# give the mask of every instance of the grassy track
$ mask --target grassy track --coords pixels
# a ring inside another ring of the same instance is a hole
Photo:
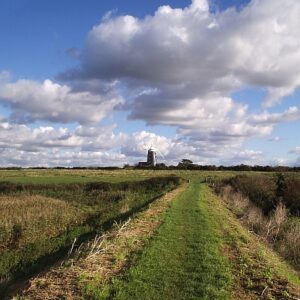
[[[205,191],[200,184],[194,182],[190,184],[187,191],[174,200],[171,208],[168,212],[164,223],[155,237],[144,251],[138,263],[130,269],[126,279],[115,282],[115,299],[229,299],[229,293],[231,278],[228,263],[220,253],[222,241],[215,232],[217,226],[213,218],[208,215],[207,204],[205,200]]]

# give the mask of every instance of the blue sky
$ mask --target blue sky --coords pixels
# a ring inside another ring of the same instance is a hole
[[[83,47],[85,42],[87,32],[109,11],[113,11],[118,15],[133,15],[142,18],[146,15],[153,14],[159,6],[167,4],[173,7],[185,7],[189,5],[190,1],[186,0],[168,1],[158,1],[154,0],[150,1],[128,0],[123,1],[117,0],[104,1],[94,0],[89,0],[87,6],[87,1],[81,0],[56,0],[50,1],[28,0],[2,0],[0,6],[0,34],[2,38],[1,55],[1,67],[7,70],[11,70],[16,77],[27,77],[35,79],[48,78],[54,78],[58,72],[63,70],[73,64],[74,60],[67,55],[67,49],[75,47],[79,49]],[[214,1],[212,6],[221,10],[232,6],[239,7],[246,4],[248,1],[235,0],[219,1]]]
[[[32,0],[2,0],[0,6],[0,149],[2,156],[0,162],[2,166],[20,165],[24,166],[45,165],[121,165],[125,163],[134,163],[143,157],[145,145],[154,144],[166,156],[165,163],[176,163],[185,156],[196,162],[206,164],[283,164],[294,165],[300,162],[300,144],[298,132],[300,128],[299,95],[299,67],[300,55],[295,44],[299,38],[296,13],[300,9],[297,0],[287,0],[288,4],[280,9],[280,0],[255,1],[229,0],[160,1],[118,0],[103,1],[63,0],[46,1]],[[171,149],[179,150],[176,156]]]

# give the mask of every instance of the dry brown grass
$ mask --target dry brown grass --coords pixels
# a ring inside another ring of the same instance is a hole
[[[263,235],[264,235],[266,226],[266,220],[263,214],[261,209],[260,209],[254,205],[250,205],[248,208],[244,217],[243,220],[251,230],[252,231],[258,234]]]
[[[278,238],[285,238],[284,226],[285,226],[288,220],[288,211],[285,206],[280,201],[274,212],[269,218],[266,233],[265,235],[268,240],[271,240],[271,242],[276,242]]]
[[[234,191],[230,185],[223,187],[221,190],[221,195],[223,200],[228,204],[238,217],[243,217],[245,214],[248,208],[250,207],[251,203],[249,199],[238,192],[234,192]]]
[[[234,214],[239,217],[243,224],[252,231],[257,234],[266,242],[276,250],[279,254],[290,262],[298,271],[300,268],[300,223],[299,218],[289,218],[289,211],[282,202],[279,202],[274,211],[269,216],[265,216],[262,212],[262,210],[249,201],[250,200],[239,193],[234,192],[231,187],[224,187],[221,191],[222,198],[227,205]]]
[[[287,222],[288,218],[288,211],[284,205],[280,201],[274,212],[268,217],[263,214],[262,209],[258,207],[254,204],[245,196],[239,192],[235,192],[230,186],[226,186],[221,189],[221,194],[222,198],[227,204],[230,208],[250,229],[252,231],[262,236],[266,239],[271,242],[275,242],[279,236],[283,233],[284,227]]]
[[[44,236],[54,236],[60,232],[64,231],[68,225],[76,223],[80,221],[82,215],[79,210],[73,207],[69,204],[61,200],[46,197],[37,195],[34,196],[26,195],[20,196],[0,196],[0,239],[2,248],[12,243],[20,245],[29,242],[31,242]]]
[[[291,224],[290,225],[286,231],[282,240],[280,244],[279,251],[286,257],[295,265],[296,265],[299,270],[300,268],[300,223],[296,222]]]
[[[215,202],[210,203],[212,213],[218,212],[216,219],[221,225],[221,236],[228,236],[228,242],[223,246],[223,251],[230,260],[233,266],[232,271],[235,279],[233,289],[232,299],[288,299],[295,300],[299,299],[300,294],[298,274],[291,268],[269,247],[270,243],[264,243],[265,238],[257,234],[249,233],[249,226],[247,226],[245,218],[236,218],[235,210],[232,206],[233,200],[227,192],[227,198],[226,205],[229,210],[224,210],[223,201]],[[250,213],[250,218],[257,219],[257,215],[261,216],[261,213],[256,211]],[[253,206],[249,205],[244,213],[244,217],[248,214],[247,209],[253,210]],[[269,218],[264,216],[266,225]],[[279,207],[278,211],[283,211],[283,207]],[[284,227],[282,223],[278,222]]]

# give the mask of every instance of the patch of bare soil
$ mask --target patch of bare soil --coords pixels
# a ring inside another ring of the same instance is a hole
[[[103,286],[111,281],[113,277],[125,271],[131,264],[135,254],[139,251],[160,226],[163,221],[162,215],[168,208],[172,199],[184,190],[186,186],[184,185],[170,192],[150,205],[148,209],[122,224],[115,224],[110,231],[101,236],[97,236],[94,240],[87,244],[80,246],[72,259],[67,260],[62,266],[54,268],[42,275],[31,280],[28,288],[21,293],[18,299],[43,300],[49,300],[60,299],[70,300],[83,299],[83,294],[88,294],[88,287]],[[78,259],[74,259],[81,256],[84,252],[84,258]]]

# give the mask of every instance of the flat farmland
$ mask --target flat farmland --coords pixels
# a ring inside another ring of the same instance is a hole
[[[37,172],[30,170],[26,171],[8,171],[4,179],[11,179],[0,182],[0,288],[4,291],[17,280],[40,271],[63,257],[74,242],[81,243],[91,238],[97,233],[109,228],[114,222],[123,220],[146,206],[160,196],[176,187],[181,180],[174,176],[150,179],[146,176],[140,176],[130,180],[126,177],[115,179],[116,174],[111,174],[112,182],[108,182],[108,176],[104,178],[91,172],[89,179],[85,182],[78,181],[82,175],[60,172]]]
[[[6,181],[18,183],[80,183],[97,181],[108,182],[136,181],[144,178],[145,179],[153,177],[153,171],[137,172],[130,171],[124,170],[114,170],[110,171],[102,170],[59,170],[53,169],[49,170],[39,169],[30,169],[24,170],[0,170],[0,181]]]
[[[253,172],[169,170],[89,170],[28,169],[24,170],[0,170],[0,294],[3,299],[96,299],[167,299],[298,299],[300,291],[298,242],[296,233],[300,224],[297,211],[299,174],[295,173],[278,174]]]
[[[32,184],[37,183],[81,183],[97,181],[114,183],[121,182],[137,181],[154,177],[161,177],[173,175],[179,176],[187,179],[194,178],[204,178],[209,176],[213,177],[222,178],[236,175],[242,172],[226,171],[201,171],[179,170],[128,170],[124,169],[110,170],[96,170],[52,169],[22,169],[20,170],[0,170],[0,181],[7,181],[17,183],[28,183]]]

